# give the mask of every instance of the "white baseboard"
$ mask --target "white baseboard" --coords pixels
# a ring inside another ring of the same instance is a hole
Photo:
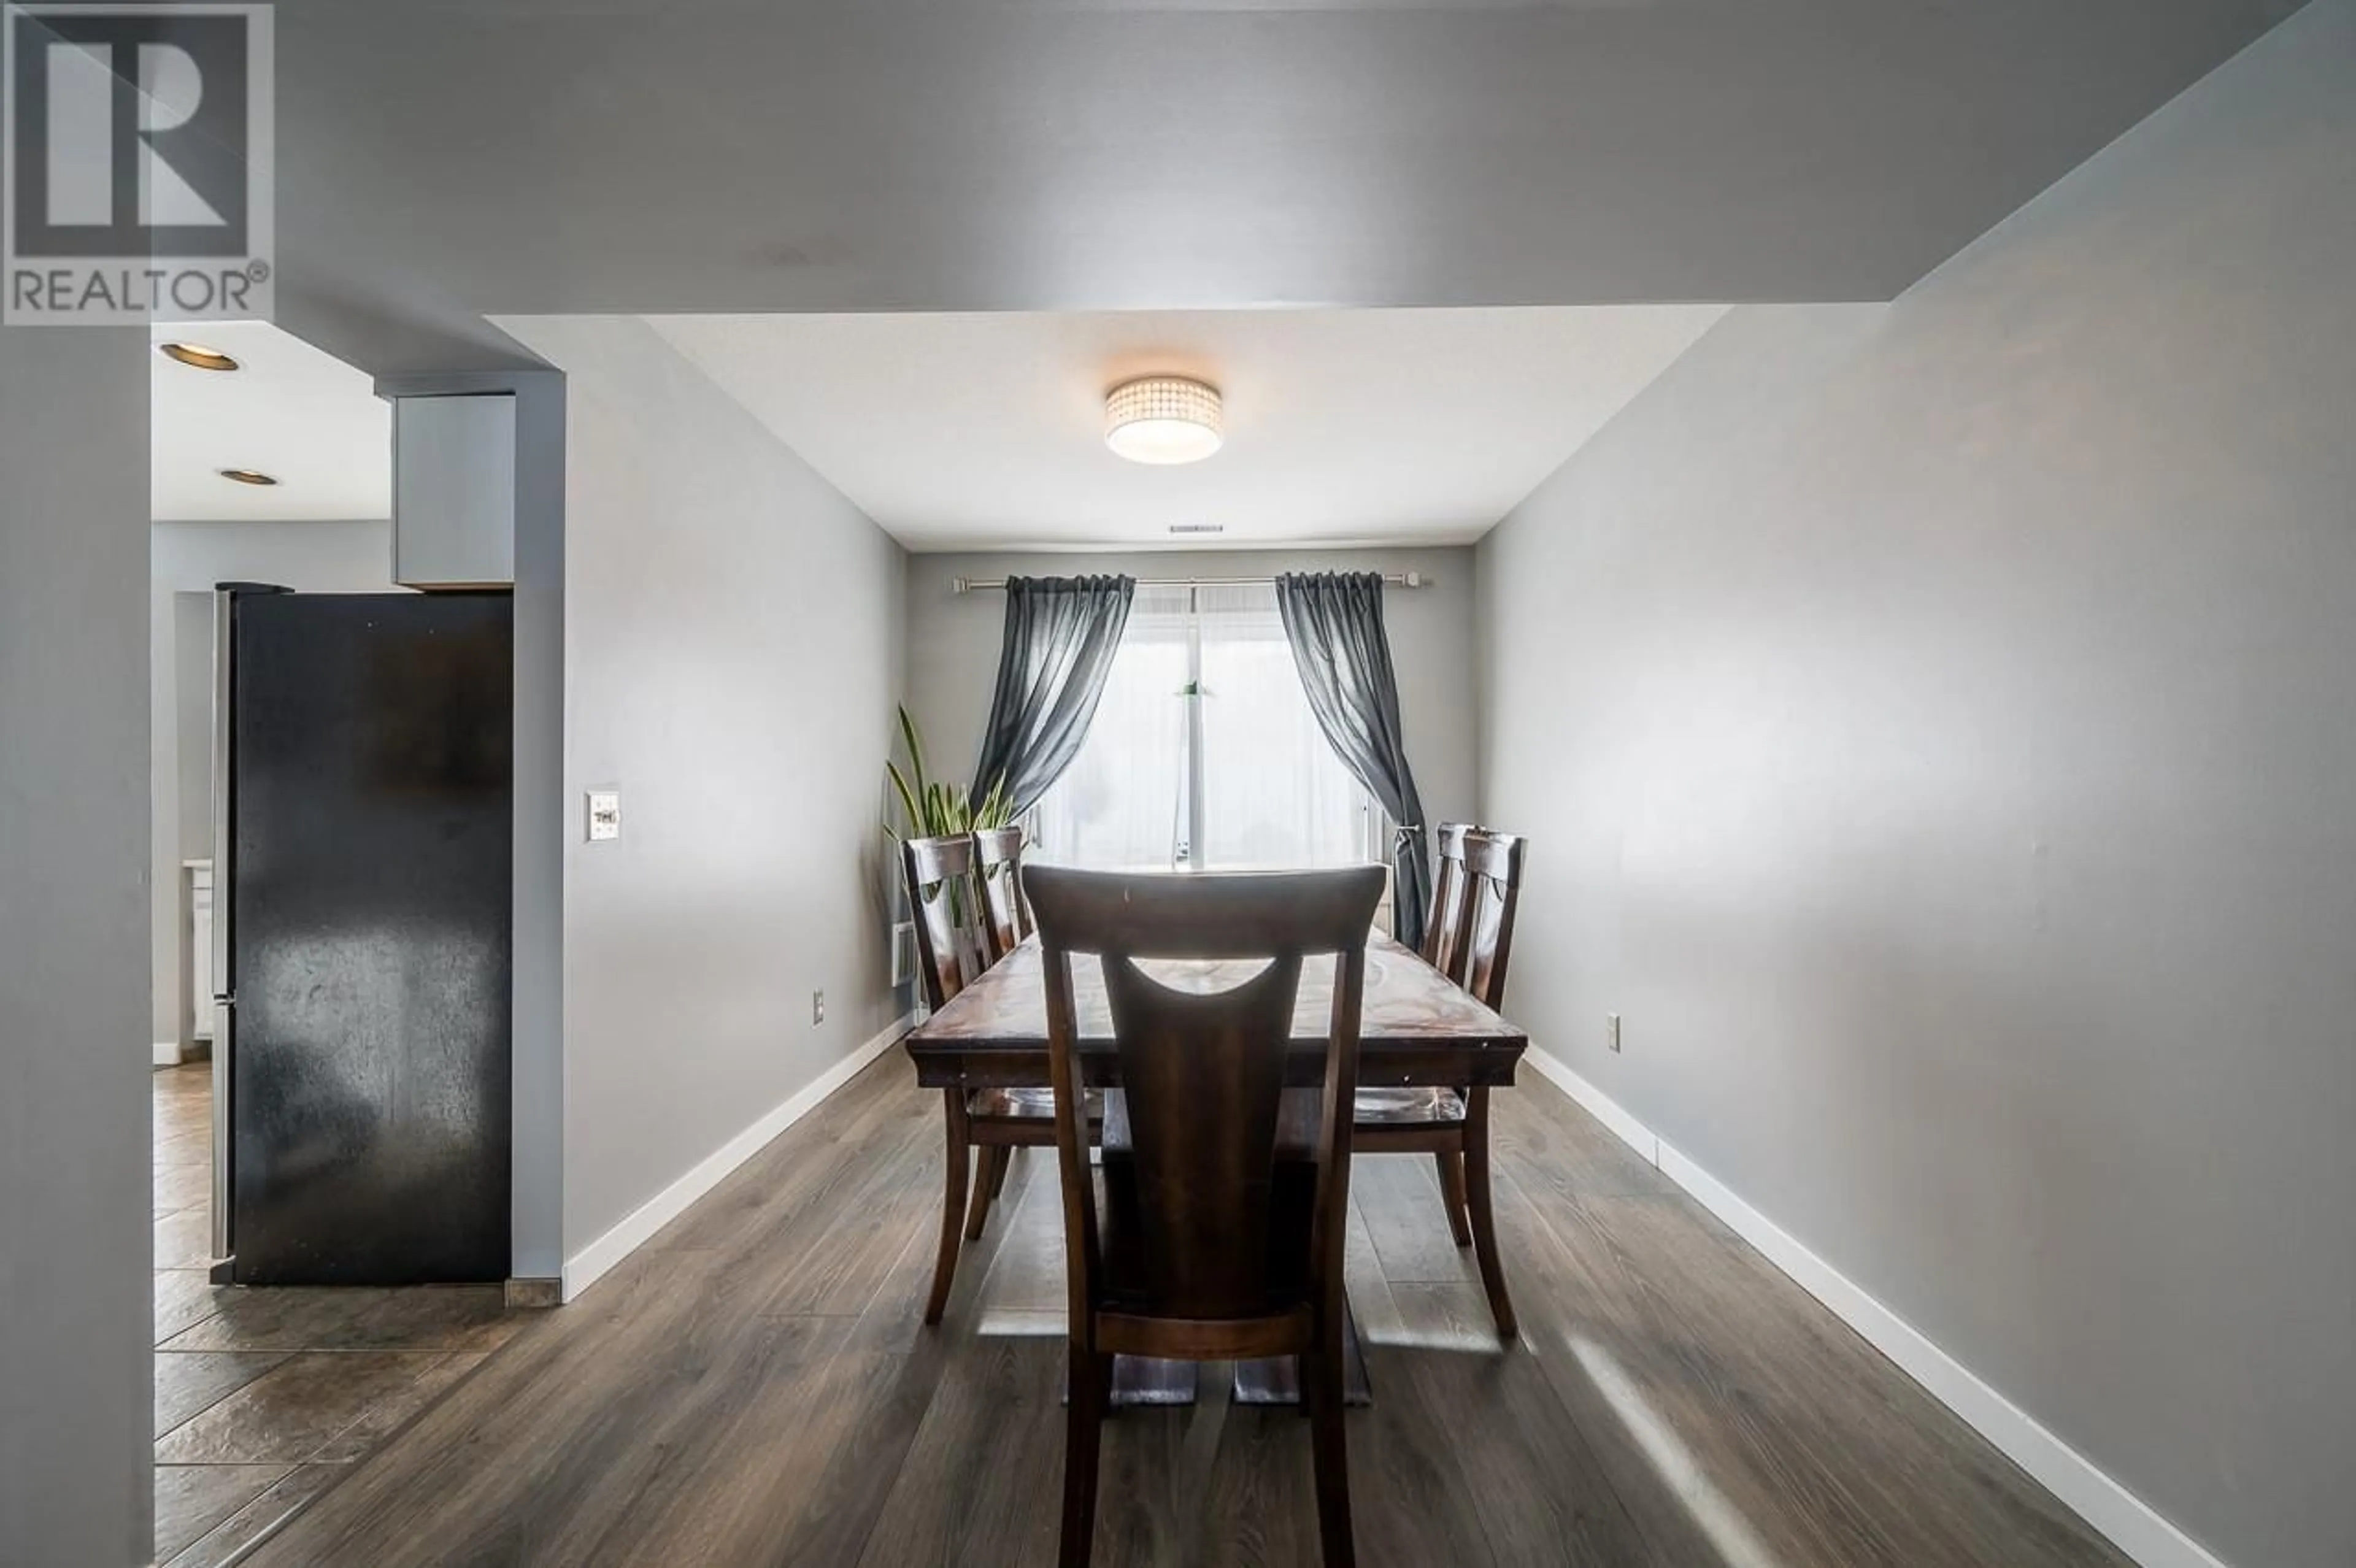
[[[1659,1139],[1647,1126],[1586,1079],[1549,1053],[1533,1046],[1526,1049],[1523,1061],[1566,1092],[1650,1164],[1659,1165]]]
[[[183,1059],[180,1044],[175,1041],[156,1041],[153,1043],[153,1065],[159,1067],[170,1067],[181,1065]]]
[[[903,1016],[821,1073],[819,1077],[748,1126],[604,1234],[589,1243],[564,1264],[562,1275],[562,1300],[571,1302],[758,1151],[834,1093],[895,1043],[913,1027],[914,1013]]]
[[[1523,1060],[1576,1100],[1638,1153],[1684,1189],[2104,1535],[2143,1568],[2227,1568],[2222,1562],[1917,1329],[1786,1232],[1558,1059],[1532,1047]]]

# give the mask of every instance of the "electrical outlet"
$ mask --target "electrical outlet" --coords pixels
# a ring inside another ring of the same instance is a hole
[[[825,997],[823,989],[813,991],[812,1001],[812,1026],[822,1025],[825,1020]]]
[[[1607,1016],[1607,1049],[1613,1053],[1620,1053],[1622,1048],[1621,1015],[1610,1012]]]

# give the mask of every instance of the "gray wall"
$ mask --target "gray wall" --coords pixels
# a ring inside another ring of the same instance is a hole
[[[957,596],[948,586],[953,576],[989,580],[1008,576],[1124,572],[1142,577],[1262,576],[1290,571],[1419,571],[1430,581],[1424,589],[1387,591],[1385,611],[1398,675],[1407,744],[1427,814],[1433,821],[1470,819],[1476,798],[1472,549],[1459,548],[1299,551],[1177,551],[1127,553],[1015,553],[927,554],[911,558],[907,574],[908,704],[919,722],[935,773],[969,783],[992,695],[1002,635],[1003,600],[994,592]]]
[[[619,789],[625,827],[619,841],[585,843],[576,818],[564,861],[564,1247],[570,1257],[893,1020],[880,863],[880,769],[901,684],[903,558],[898,546],[644,325],[634,318],[541,318],[504,324],[567,374],[565,569],[566,793],[575,810],[589,788]],[[811,1026],[811,992],[827,991],[828,1021]]]
[[[209,791],[210,610],[176,603],[176,594],[207,593],[220,580],[265,581],[309,592],[391,592],[390,524],[378,522],[159,522],[155,526],[150,560],[151,930],[152,955],[151,1036],[153,1042],[186,1041],[187,1030],[183,1004],[186,933],[180,888],[180,861],[209,853],[209,801],[189,799],[183,781],[191,775]],[[185,668],[192,653],[200,667]]]
[[[0,1554],[12,1563],[113,1567],[147,1562],[150,1541],[149,1070],[139,1051],[146,1012],[149,777],[147,352],[142,330],[0,327],[0,1295],[7,1317],[0,1343]]]
[[[2347,1466],[2356,1450],[2356,3],[2319,0],[1890,305],[1733,312],[1483,545],[1485,816],[1536,836],[1510,1011],[1577,1070],[2193,1536],[2249,1568],[2345,1568],[2356,1556]],[[1606,1010],[1625,1015],[1625,1055],[1601,1050]]]

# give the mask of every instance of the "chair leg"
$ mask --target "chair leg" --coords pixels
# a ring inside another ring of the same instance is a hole
[[[1468,1204],[1478,1265],[1499,1335],[1510,1344],[1517,1336],[1517,1325],[1505,1278],[1496,1235],[1493,1200],[1489,1089],[1476,1086],[1469,1091],[1464,1158]]]
[[[1097,1501],[1102,1423],[1109,1397],[1112,1358],[1087,1351],[1075,1343],[1070,1350],[1064,1499],[1059,1561],[1060,1568],[1087,1568],[1091,1560]]]
[[[933,1281],[924,1319],[927,1325],[937,1325],[942,1317],[953,1282],[964,1219],[970,1159],[968,1116],[964,1091],[955,1087],[945,1090],[945,1115],[947,1154],[942,1225]]]
[[[1320,1336],[1320,1342],[1301,1357],[1301,1393],[1311,1424],[1317,1511],[1323,1568],[1355,1568],[1355,1545],[1350,1507],[1344,1426],[1345,1396],[1342,1344],[1338,1321]]]
[[[978,1148],[977,1168],[970,1202],[965,1220],[964,1236],[967,1241],[978,1240],[983,1232],[991,1201],[999,1189],[1007,1152],[1003,1146],[985,1145]]]
[[[989,1193],[993,1203],[1001,1196],[1009,1172],[1018,1151],[1014,1147],[1009,1146],[1001,1149],[994,1168]]]
[[[1468,1200],[1464,1160],[1462,1151],[1441,1150],[1434,1153],[1443,1200],[1454,1243],[1461,1249],[1473,1244],[1467,1216]]]

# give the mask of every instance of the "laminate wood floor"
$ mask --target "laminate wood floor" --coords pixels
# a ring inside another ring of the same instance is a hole
[[[1062,1258],[1053,1163],[1041,1150],[1021,1157],[981,1243],[968,1247],[947,1321],[922,1327],[943,1160],[937,1104],[896,1051],[793,1128],[573,1305],[540,1316],[468,1378],[243,1559],[261,1568],[889,1568],[1052,1563],[1061,1462]],[[1349,1285],[1369,1350],[1376,1404],[1348,1416],[1359,1554],[1370,1566],[1657,1564],[1669,1568],[2126,1564],[2052,1498],[1553,1088],[1529,1076],[1500,1100],[1500,1216],[1524,1336],[1511,1349],[1495,1343],[1471,1255],[1451,1244],[1428,1157],[1376,1157],[1357,1166]],[[1306,1424],[1294,1411],[1233,1407],[1212,1374],[1193,1409],[1124,1411],[1107,1428],[1098,1563],[1312,1565],[1317,1561]]]
[[[167,1568],[222,1568],[309,1503],[408,1421],[466,1376],[525,1319],[506,1310],[500,1285],[386,1289],[236,1288],[210,1284],[211,1065],[196,1062],[155,1072],[155,1560]]]

